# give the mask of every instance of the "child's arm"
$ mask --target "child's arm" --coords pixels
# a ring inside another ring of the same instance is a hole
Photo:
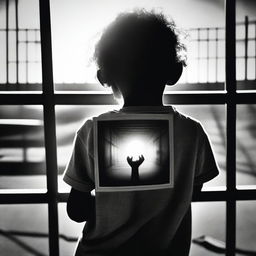
[[[88,192],[83,192],[76,190],[73,187],[70,192],[67,204],[67,212],[70,219],[77,222],[82,222],[93,219],[95,215],[95,197],[90,194],[92,193]]]
[[[200,193],[203,186],[203,184],[199,184],[201,185],[194,185],[193,190],[192,198],[195,199],[199,193]]]

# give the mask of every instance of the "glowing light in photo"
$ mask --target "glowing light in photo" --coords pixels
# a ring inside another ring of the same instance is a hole
[[[137,161],[140,155],[144,155],[146,151],[145,142],[143,144],[143,141],[139,139],[133,139],[125,145],[126,151],[126,155],[134,158],[132,159]]]
[[[117,152],[116,159],[116,163],[119,164],[123,165],[125,161],[125,166],[127,163],[127,156],[132,157],[134,161],[139,160],[139,156],[143,155],[145,159],[143,163],[143,167],[149,166],[153,165],[151,164],[155,164],[157,156],[157,151],[156,146],[153,142],[151,138],[148,136],[140,136],[132,137],[134,136],[129,136],[123,140],[118,146],[116,149],[118,153]]]

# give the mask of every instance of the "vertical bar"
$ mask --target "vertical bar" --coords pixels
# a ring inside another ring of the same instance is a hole
[[[18,15],[18,0],[15,0],[15,19],[16,35],[16,83],[19,83],[19,32]]]
[[[37,40],[38,42],[37,35],[37,31],[35,28],[34,33],[35,39],[34,43],[35,51],[35,55],[38,56],[37,53],[38,51],[38,47]],[[40,66],[40,60],[39,62],[38,57],[37,58],[36,56],[34,65],[36,66],[36,69],[37,75],[41,72],[38,72],[39,68],[38,63]],[[37,77],[36,82],[39,83],[38,76],[35,77]]]
[[[8,85],[9,81],[9,0],[4,1],[6,2],[6,82]]]
[[[28,29],[25,29],[25,59],[26,57],[25,61],[26,77],[26,83],[28,83]]]
[[[209,83],[209,28],[207,28],[207,83]]]
[[[215,28],[216,32],[216,43],[215,54],[216,58],[215,69],[216,82],[218,82],[218,29],[217,27]]]
[[[248,73],[247,69],[248,71],[248,16],[245,16],[245,80],[249,79],[248,78],[248,74],[246,73]]]
[[[197,72],[198,80],[198,84],[200,81],[200,28],[197,29],[198,35],[197,34],[198,38],[198,68]]]
[[[58,191],[57,182],[57,164],[55,119],[54,96],[53,74],[52,65],[52,55],[51,32],[50,9],[50,5],[49,0],[39,0],[40,6],[40,23],[41,45],[42,71],[42,78],[44,101],[44,128],[45,138],[46,160],[47,173],[48,207],[49,229],[49,250],[50,256],[59,256],[59,241],[58,218],[58,212],[57,195]]]
[[[227,149],[226,157],[227,167],[227,191],[232,194],[236,191],[236,103],[234,99],[236,92],[236,23],[235,0],[226,0],[226,22],[226,38],[225,43],[226,55],[225,59],[226,79],[226,88],[228,96],[228,99],[226,107],[226,119]],[[236,202],[235,197],[230,197],[227,199],[226,220],[226,256],[235,256],[236,234]]]

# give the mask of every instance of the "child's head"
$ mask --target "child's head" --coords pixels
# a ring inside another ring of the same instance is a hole
[[[123,97],[147,97],[147,95],[162,95],[164,88],[166,84],[176,84],[182,73],[182,68],[185,64],[185,60],[181,57],[180,53],[185,50],[185,46],[180,42],[178,33],[174,22],[168,20],[162,13],[148,12],[143,9],[129,13],[120,13],[117,17],[105,30],[95,48],[94,56],[99,69],[97,73],[97,77],[101,83],[112,87],[115,95],[119,90]]]

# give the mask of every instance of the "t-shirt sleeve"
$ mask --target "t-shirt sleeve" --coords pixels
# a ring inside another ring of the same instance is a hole
[[[200,185],[212,179],[218,175],[219,173],[219,169],[214,156],[210,140],[209,139],[207,134],[201,124],[198,124],[198,150],[196,164],[195,176],[194,181],[194,185]]]
[[[63,179],[65,182],[75,189],[84,192],[89,192],[94,189],[95,186],[93,180],[91,179],[89,174],[93,172],[93,170],[91,170],[90,161],[90,157],[93,157],[89,154],[88,149],[88,147],[79,133],[77,131],[73,144],[73,148],[71,156],[67,165],[64,172]]]

